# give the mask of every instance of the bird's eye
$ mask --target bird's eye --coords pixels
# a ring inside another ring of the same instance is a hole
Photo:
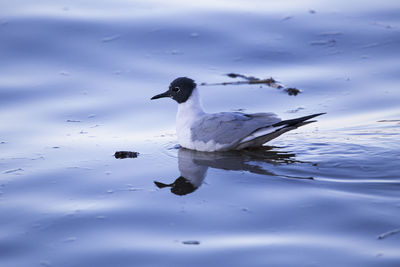
[[[173,87],[172,90],[174,92],[179,92],[180,90],[180,88],[178,87]]]

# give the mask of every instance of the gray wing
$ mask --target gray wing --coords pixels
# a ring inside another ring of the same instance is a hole
[[[194,124],[191,129],[193,141],[200,141],[207,142],[214,139],[216,143],[223,144],[232,144],[237,142],[244,138],[256,130],[261,128],[270,126],[281,121],[274,113],[262,113],[246,114],[238,112],[220,112],[222,113],[208,114],[203,117]]]

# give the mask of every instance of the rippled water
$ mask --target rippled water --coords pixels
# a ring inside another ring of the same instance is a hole
[[[400,77],[398,73],[400,65],[400,7],[397,1],[382,1],[368,4],[364,1],[302,1],[295,4],[290,1],[227,1],[194,3],[146,1],[57,2],[39,1],[0,2],[0,266],[211,266],[215,265],[240,266],[400,266]],[[243,109],[247,112],[273,111],[285,119],[320,112],[328,112],[318,122],[286,134],[259,150],[223,153],[201,153],[178,148],[174,129],[176,104],[169,100],[150,101],[150,97],[165,90],[171,80],[179,76],[188,76],[200,83],[233,81],[224,75],[231,72],[243,73],[262,78],[273,77],[287,86],[300,88],[304,93],[294,97],[272,88],[253,85],[200,87],[205,109],[211,112]],[[122,150],[140,152],[138,158],[114,159],[113,153]]]

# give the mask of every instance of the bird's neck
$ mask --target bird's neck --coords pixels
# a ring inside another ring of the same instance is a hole
[[[183,103],[178,104],[178,109],[177,118],[195,118],[204,114],[205,113],[202,107],[201,101],[198,92],[197,88],[195,88],[192,93],[190,97]]]

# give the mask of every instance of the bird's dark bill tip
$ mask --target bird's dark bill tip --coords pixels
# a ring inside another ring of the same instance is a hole
[[[153,100],[166,97],[171,97],[171,96],[168,91],[154,96],[150,99]]]

